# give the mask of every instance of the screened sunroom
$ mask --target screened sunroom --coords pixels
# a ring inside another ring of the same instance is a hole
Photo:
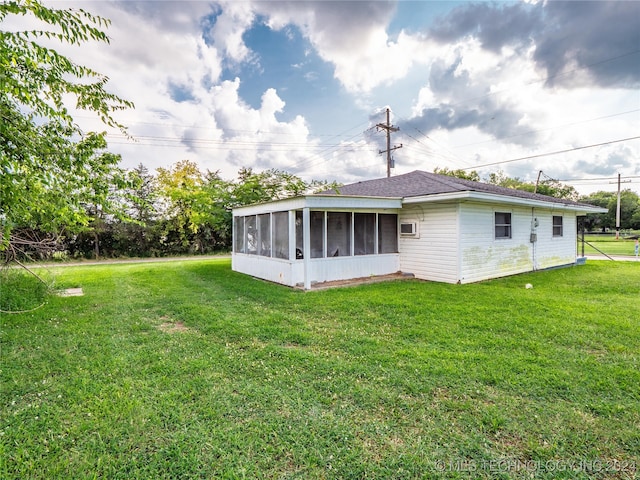
[[[398,235],[398,212],[401,207],[401,199],[312,195],[233,209],[233,245],[232,270],[289,286],[301,286],[307,289],[316,283],[389,274],[399,272]]]

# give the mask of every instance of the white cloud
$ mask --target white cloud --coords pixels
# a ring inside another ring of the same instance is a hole
[[[640,92],[627,86],[634,69],[612,62],[587,67],[585,58],[565,56],[557,66],[555,52],[537,49],[536,30],[544,27],[537,14],[515,4],[502,9],[518,21],[516,29],[494,23],[494,7],[487,4],[463,9],[434,36],[401,32],[393,38],[387,31],[396,12],[394,2],[301,2],[227,1],[213,5],[208,2],[141,2],[78,2],[74,5],[111,19],[110,45],[93,44],[79,48],[52,43],[53,47],[111,77],[106,89],[136,103],[136,109],[115,114],[140,140],[138,144],[126,144],[121,137],[111,137],[113,150],[122,154],[124,166],[131,167],[141,162],[153,169],[187,158],[231,178],[239,167],[280,168],[303,176],[348,181],[385,175],[385,163],[376,144],[359,138],[322,145],[303,116],[291,116],[277,83],[254,95],[262,101],[252,108],[241,96],[242,68],[251,65],[255,74],[263,60],[245,44],[243,35],[259,20],[271,28],[284,31],[291,38],[292,29],[298,28],[316,55],[334,67],[334,75],[348,94],[341,97],[364,109],[361,121],[373,110],[372,105],[390,103],[392,110],[409,112],[410,120],[398,118],[402,129],[394,141],[405,142],[405,148],[394,152],[397,174],[416,168],[431,169],[438,167],[460,168],[533,155],[637,135],[638,113],[620,114],[640,108]],[[639,174],[640,142],[636,141],[491,167],[531,180],[540,168],[554,177],[621,173],[631,175]],[[105,129],[84,111],[79,117],[87,129]],[[481,32],[465,20],[479,18],[488,28]],[[616,29],[610,25],[604,33],[585,31],[588,41]],[[318,76],[306,65],[298,64],[308,80]],[[225,69],[239,75],[236,80],[220,80]],[[555,19],[563,19],[566,11],[556,4]],[[545,81],[550,72],[559,76],[552,86]],[[553,46],[550,28],[541,39]],[[420,135],[410,127],[415,126],[438,143]],[[613,81],[617,71],[628,83]],[[3,30],[21,23],[3,22]],[[559,69],[574,69],[570,74],[558,74]],[[572,48],[582,36],[570,37]],[[59,9],[68,3],[48,2]],[[589,7],[611,11],[614,6]],[[612,66],[610,74],[596,69]],[[621,58],[631,64],[635,56]],[[398,92],[399,85],[412,90]]]
[[[377,86],[387,84],[403,77],[415,63],[421,61],[422,41],[420,37],[401,32],[395,42],[390,38],[386,30],[395,10],[391,2],[254,2],[254,8],[261,14],[267,16],[267,25],[276,30],[282,29],[290,25],[296,25],[308,39],[322,59],[334,65],[334,77],[341,82],[347,90],[356,93],[367,93]]]
[[[225,1],[221,3],[219,14],[211,31],[211,36],[215,44],[221,48],[224,52],[226,57],[235,62],[240,62],[247,61],[251,56],[251,52],[244,42],[242,36],[245,32],[252,24],[254,20],[254,13],[250,3],[242,1]]]

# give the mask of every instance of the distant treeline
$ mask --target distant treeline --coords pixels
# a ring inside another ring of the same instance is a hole
[[[232,238],[232,208],[319,191],[337,186],[323,181],[306,182],[294,175],[273,169],[258,173],[249,168],[240,169],[236,180],[225,180],[216,172],[201,172],[194,162],[183,160],[166,169],[160,167],[154,175],[142,164],[127,173],[128,181],[111,188],[110,200],[121,207],[122,215],[104,214],[98,205],[87,204],[85,208],[91,220],[85,227],[74,231],[64,231],[49,242],[47,236],[31,229],[17,227],[15,234],[24,237],[24,254],[36,259],[53,254],[60,257],[83,258],[158,257],[191,254],[210,254],[230,250]],[[583,220],[586,231],[602,231],[615,228],[617,193],[600,192],[580,198],[573,188],[557,183],[547,182],[537,187],[538,192],[551,196],[572,199],[606,208],[610,211],[605,214],[589,215]],[[640,198],[633,191],[625,190],[621,196],[621,229],[640,229]],[[531,191],[535,185],[508,177],[501,173],[493,175],[483,181],[513,188]],[[461,172],[439,169],[436,173],[458,176]],[[475,180],[481,180],[475,172],[465,172],[463,177]],[[52,247],[43,249],[43,244]]]
[[[235,180],[225,180],[216,172],[201,172],[195,163],[186,160],[176,163],[170,169],[159,168],[154,175],[142,164],[128,172],[128,181],[117,187],[111,186],[110,200],[120,206],[121,215],[104,214],[100,206],[87,204],[85,208],[91,220],[86,226],[75,231],[63,231],[54,237],[29,228],[15,228],[13,234],[21,239],[23,254],[34,259],[46,257],[90,258],[157,257],[190,254],[206,254],[228,251],[231,245],[232,229],[232,211],[234,207],[285,198],[331,188],[330,183],[317,181],[306,182],[294,175],[273,169],[258,173],[243,167]]]

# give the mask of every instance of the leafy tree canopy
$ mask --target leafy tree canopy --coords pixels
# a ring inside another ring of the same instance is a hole
[[[546,176],[536,184],[535,182],[526,182],[516,177],[509,177],[502,171],[490,174],[486,181],[491,184],[540,194],[557,198],[561,198],[571,200],[577,200],[578,194],[576,190],[572,186],[563,184],[556,180]]]
[[[556,180],[546,177],[536,185],[536,183],[522,181],[518,178],[508,177],[502,170],[489,175],[484,181],[490,184],[521,190],[564,199],[576,200],[578,196],[577,192],[572,186],[563,184]],[[461,169],[455,170],[444,167],[445,168],[436,167],[433,173],[441,174],[472,181],[481,181],[480,176],[476,170],[469,171]]]
[[[579,198],[581,202],[609,209],[607,213],[599,214],[588,214],[586,225],[588,229],[608,228],[612,229],[616,227],[617,205],[617,192],[603,191],[599,191]],[[623,229],[640,229],[640,198],[636,193],[628,189],[620,191],[620,227]]]
[[[450,169],[446,167],[441,168],[437,166],[434,170],[434,173],[444,175],[446,175],[462,179],[474,181],[480,181],[480,177],[476,170],[468,171],[460,169],[456,170]]]
[[[81,10],[48,8],[35,0],[4,1],[0,6],[0,23],[10,15],[35,17],[43,24],[42,29],[25,31],[0,31],[0,250],[12,250],[11,232],[18,227],[36,227],[42,231],[55,232],[64,227],[75,228],[88,224],[89,218],[84,207],[88,203],[99,205],[103,211],[115,210],[108,196],[109,189],[124,185],[125,173],[117,167],[119,157],[106,151],[105,133],[84,133],[74,122],[66,101],[75,97],[76,108],[95,112],[106,125],[126,131],[111,115],[117,110],[133,107],[133,104],[105,91],[107,77],[77,63],[42,44],[53,41],[79,45],[89,41],[109,42],[103,30],[110,22]]]

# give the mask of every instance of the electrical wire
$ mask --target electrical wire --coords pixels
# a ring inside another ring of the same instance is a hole
[[[581,121],[558,125],[542,129],[528,131],[523,133],[501,137],[495,137],[489,140],[482,141],[453,146],[455,149],[482,144],[491,143],[498,141],[541,132],[553,130],[560,128],[582,124],[600,120],[629,114],[639,112],[640,109],[636,109],[627,111],[594,118]]]
[[[569,149],[551,152],[524,157],[478,165],[471,167],[464,168],[461,170],[467,170],[508,163],[554,155],[562,153],[566,153],[601,146],[633,140],[640,138],[640,136],[634,136],[636,137],[631,137],[595,144],[577,147]]]

